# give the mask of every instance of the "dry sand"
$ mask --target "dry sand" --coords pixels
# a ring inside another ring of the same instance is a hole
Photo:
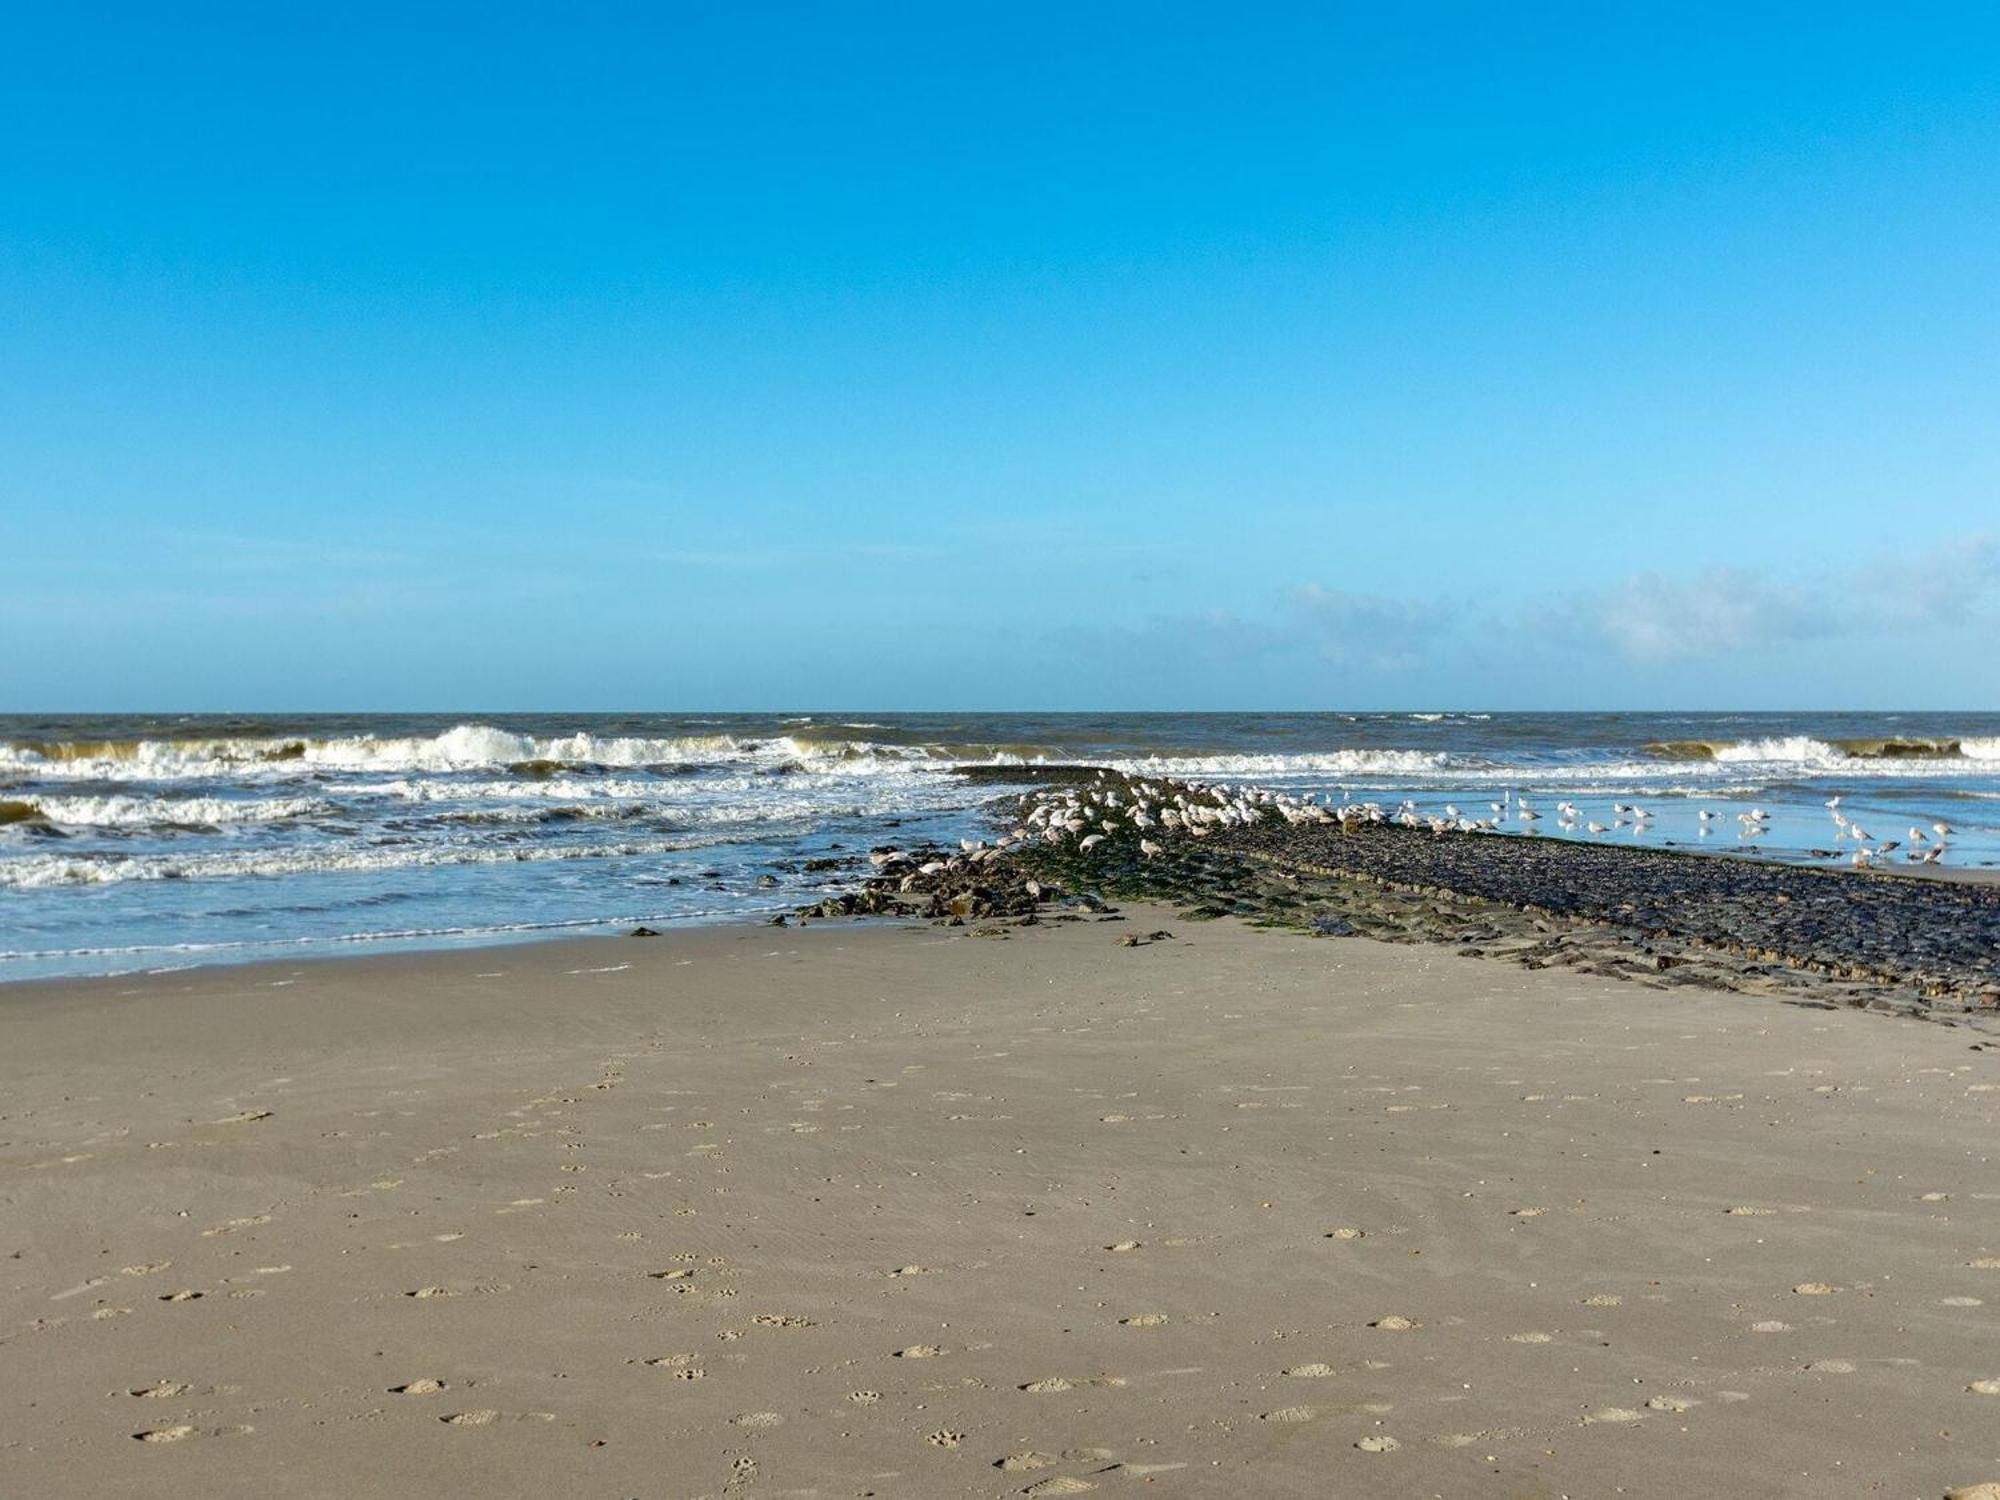
[[[2000,1476],[2000,1039],[1982,1031],[1582,978],[1355,940],[1319,941],[1144,913],[992,939],[940,928],[752,928],[6,989],[0,1015],[0,1496],[907,1496],[1117,1494],[1268,1496],[1936,1496]],[[1179,937],[1128,949],[1115,939],[1156,926]]]

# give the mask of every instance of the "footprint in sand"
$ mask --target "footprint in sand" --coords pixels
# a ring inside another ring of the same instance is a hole
[[[2000,1379],[1981,1379],[1970,1382],[1966,1388],[1968,1392],[1979,1394],[2000,1396]]]
[[[783,1424],[785,1419],[780,1413],[768,1411],[740,1412],[729,1419],[730,1425],[743,1428],[762,1429],[774,1428]]]
[[[948,1449],[956,1449],[961,1445],[966,1435],[964,1432],[947,1429],[939,1429],[926,1435],[925,1441],[933,1446]]]
[[[1548,1343],[1552,1341],[1552,1335],[1545,1332],[1535,1331],[1528,1331],[1507,1336],[1507,1342],[1535,1345]]]
[[[1125,1240],[1104,1246],[1104,1250],[1115,1253],[1128,1253],[1136,1251],[1142,1247],[1141,1242],[1134,1240]]]
[[[1602,1293],[1592,1295],[1581,1299],[1581,1305],[1593,1307],[1608,1308],[1622,1306],[1623,1300],[1622,1296],[1617,1294]]]
[[[1373,1321],[1367,1326],[1377,1329],[1388,1331],[1406,1331],[1415,1329],[1420,1325],[1414,1320],[1399,1314],[1390,1314]]]
[[[438,1417],[441,1423],[458,1427],[480,1427],[492,1425],[500,1420],[553,1422],[557,1419],[554,1412],[537,1411],[509,1414],[491,1409],[476,1409]]]
[[[166,1399],[182,1395],[192,1389],[188,1384],[164,1380],[149,1386],[131,1389],[128,1393],[131,1397],[154,1399]]]
[[[1311,1379],[1332,1377],[1336,1372],[1333,1366],[1325,1363],[1315,1362],[1286,1368],[1282,1373],[1287,1377]]]
[[[1854,1362],[1844,1359],[1833,1358],[1811,1362],[1805,1368],[1808,1373],[1834,1374],[1854,1374],[1857,1367]]]
[[[1365,1230],[1350,1226],[1341,1226],[1325,1233],[1324,1238],[1340,1241],[1353,1241],[1365,1237]]]
[[[941,1357],[947,1352],[940,1346],[921,1344],[907,1347],[894,1352],[893,1357],[904,1359],[919,1359]]]
[[[849,1393],[847,1400],[852,1403],[863,1406],[870,1406],[878,1404],[881,1400],[881,1393],[873,1390],[860,1390]]]
[[[1261,1421],[1286,1424],[1310,1422],[1316,1415],[1315,1409],[1307,1406],[1290,1406],[1263,1413],[1260,1417]]]
[[[206,1295],[201,1290],[183,1289],[170,1293],[160,1295],[157,1300],[172,1303],[182,1303],[201,1299]]]
[[[140,1431],[131,1435],[138,1441],[150,1443],[161,1443],[179,1441],[194,1435],[197,1430],[193,1425],[180,1424],[171,1426]]]
[[[231,1234],[243,1228],[254,1227],[271,1222],[271,1215],[265,1214],[231,1220],[202,1231],[203,1237],[217,1237]]]
[[[993,1466],[1007,1472],[1025,1472],[1051,1467],[1060,1461],[1054,1456],[1032,1451],[1028,1451],[1007,1456],[995,1462]]]
[[[1388,1453],[1397,1451],[1401,1446],[1400,1442],[1391,1435],[1365,1437],[1356,1441],[1354,1447],[1360,1451],[1372,1453]]]
[[[1778,1320],[1764,1320],[1752,1324],[1750,1329],[1753,1333],[1764,1334],[1777,1334],[1791,1331],[1791,1325]]]
[[[1795,1285],[1792,1289],[1794,1294],[1801,1295],[1822,1296],[1836,1294],[1839,1288],[1831,1284],[1820,1282],[1804,1282]]]
[[[1153,1313],[1127,1316],[1118,1320],[1122,1326],[1147,1328],[1161,1326],[1168,1322],[1167,1315]]]
[[[1693,1399],[1667,1395],[1657,1395],[1648,1399],[1646,1406],[1651,1409],[1675,1413],[1685,1413],[1699,1403]]]
[[[1634,1410],[1614,1407],[1599,1408],[1587,1414],[1582,1420],[1588,1425],[1609,1424],[1613,1425],[1633,1423],[1643,1420],[1643,1413]]]
[[[1122,1387],[1127,1384],[1124,1377],[1109,1375],[1071,1378],[1059,1376],[1049,1377],[1016,1387],[1023,1392],[1040,1394],[1066,1392],[1082,1387]]]
[[[424,1395],[436,1393],[447,1388],[447,1383],[441,1380],[425,1377],[420,1378],[389,1388],[391,1393],[406,1395]]]
[[[1094,1490],[1097,1486],[1091,1481],[1069,1476],[1059,1476],[1040,1481],[1027,1487],[1022,1494],[1033,1497],[1078,1494]],[[1985,1500],[1985,1497],[1973,1497],[1973,1500]]]

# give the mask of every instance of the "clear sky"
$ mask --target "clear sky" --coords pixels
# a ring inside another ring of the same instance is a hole
[[[1251,4],[221,6],[15,5],[0,24],[0,711],[144,708],[1999,707],[2000,688],[2000,7],[1968,4]]]

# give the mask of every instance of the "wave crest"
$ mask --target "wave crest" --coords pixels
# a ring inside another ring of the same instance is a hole
[[[1863,737],[1826,740],[1800,735],[1742,740],[1689,740],[1652,742],[1645,747],[1647,753],[1662,759],[1792,764],[1813,767],[1829,767],[1856,760],[1881,760],[2000,759],[2000,737]]]

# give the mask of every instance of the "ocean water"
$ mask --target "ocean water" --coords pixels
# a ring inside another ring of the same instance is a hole
[[[1524,794],[1544,815],[1532,836],[1618,839],[1813,864],[1852,857],[1825,804],[1831,798],[1898,866],[1940,820],[1952,826],[1944,868],[2000,865],[2000,714],[1323,714],[1187,715],[655,715],[0,718],[0,979],[167,969],[201,963],[390,947],[436,946],[778,912],[853,878],[804,864],[882,844],[987,833],[980,809],[1000,789],[954,775],[955,765],[1011,765],[1083,761],[1148,773],[1250,783],[1478,818]],[[1767,831],[1748,837],[1735,816],[1756,806],[1771,813]],[[1579,829],[1559,828],[1556,801],[1575,804]],[[1643,824],[1613,811],[1621,803],[1647,809]]]

